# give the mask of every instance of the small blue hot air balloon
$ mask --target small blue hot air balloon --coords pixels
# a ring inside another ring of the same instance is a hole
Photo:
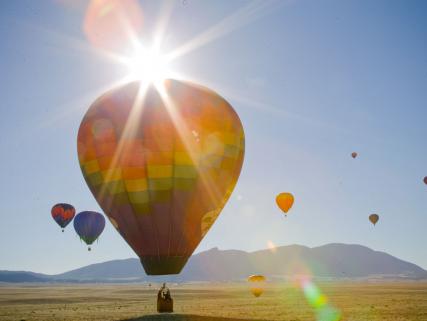
[[[90,245],[97,239],[104,229],[105,225],[105,219],[103,215],[97,212],[91,211],[83,211],[78,214],[74,219],[74,227],[77,234],[79,235],[80,239],[84,241],[88,246],[88,251],[91,251]]]

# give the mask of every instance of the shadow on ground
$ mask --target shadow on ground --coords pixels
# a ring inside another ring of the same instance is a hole
[[[175,314],[156,314],[154,315],[147,315],[135,318],[120,320],[123,321],[254,321],[256,320],[243,319],[229,318],[221,317],[203,316],[197,315]]]

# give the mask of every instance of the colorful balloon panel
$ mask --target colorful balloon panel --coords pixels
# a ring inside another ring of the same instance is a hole
[[[88,245],[92,244],[100,235],[104,229],[105,225],[105,219],[103,215],[97,212],[89,211],[86,211],[78,213],[74,220],[74,227],[76,232],[83,241]]]
[[[62,228],[64,228],[71,222],[74,217],[75,213],[75,209],[72,205],[64,203],[60,203],[55,205],[54,205],[51,210],[51,214],[56,223]]]
[[[150,85],[143,97],[137,98],[141,84],[135,82],[109,91],[92,104],[81,123],[78,135],[78,148],[79,160],[83,175],[94,196],[115,227],[140,258],[147,275],[178,274],[199,243],[217,218],[233,190],[241,170],[244,153],[244,133],[239,117],[227,101],[212,91],[192,83],[174,80],[166,80],[162,92]]]

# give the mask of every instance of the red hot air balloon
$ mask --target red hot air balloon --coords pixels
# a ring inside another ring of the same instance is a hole
[[[51,210],[51,214],[56,223],[62,228],[62,232],[64,232],[64,228],[73,220],[75,213],[75,209],[72,205],[64,203],[61,203],[54,205]]]
[[[353,151],[351,155],[354,160],[358,155],[358,153],[354,152]]]
[[[105,93],[93,103],[82,120],[78,135],[78,156],[83,175],[92,193],[111,222],[140,258],[146,273],[150,275],[178,274],[188,259],[217,218],[232,192],[236,183],[242,166],[244,153],[244,133],[239,117],[227,101],[211,90],[188,82],[166,79],[159,90],[153,86],[149,86],[144,94],[139,93],[141,83],[133,82]]]
[[[427,183],[427,175],[426,178],[425,176],[423,180],[426,185]]]

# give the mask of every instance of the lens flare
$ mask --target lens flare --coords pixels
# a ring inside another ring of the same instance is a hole
[[[327,297],[321,291],[310,278],[306,276],[307,277],[300,277],[299,284],[303,291],[307,301],[311,307],[315,309],[317,321],[337,321],[341,320],[341,313],[336,309],[330,305],[329,305]]]
[[[277,252],[277,248],[275,244],[274,245],[273,241],[270,240],[267,242],[267,246],[269,250],[273,253],[276,253]]]
[[[90,0],[85,15],[83,27],[84,32],[87,38],[92,45],[99,49],[116,52],[120,52],[131,43],[133,38],[138,38],[142,30],[143,22],[143,16],[142,9],[137,0]]]

